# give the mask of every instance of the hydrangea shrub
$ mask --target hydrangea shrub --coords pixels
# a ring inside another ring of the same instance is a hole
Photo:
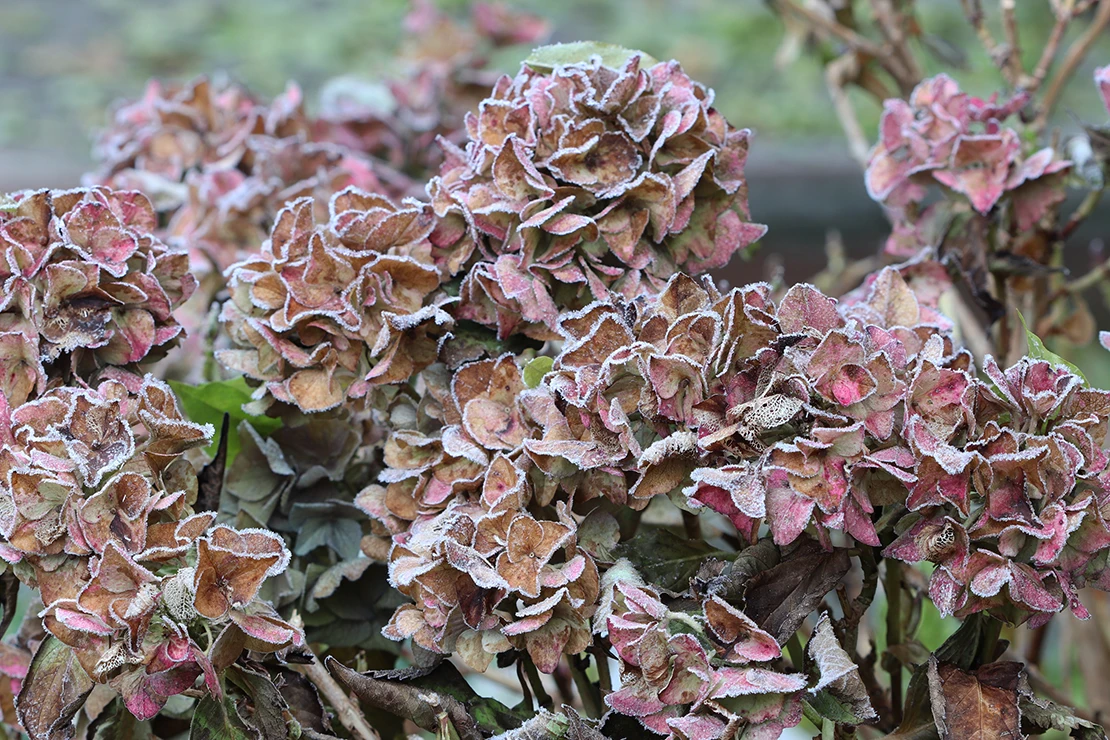
[[[1094,324],[1067,317],[1106,273],[1071,279],[1059,270],[1067,240],[1098,204],[1108,164],[1097,124],[1065,144],[1043,134],[1057,89],[1001,51],[994,56],[1011,91],[982,100],[944,74],[925,79],[908,46],[859,47],[904,96],[886,99],[875,146],[860,157],[867,191],[891,217],[892,234],[873,263],[842,289],[826,275],[786,286],[780,278],[727,287],[714,272],[752,252],[768,228],[753,221],[744,169],[753,134],[726,121],[679,63],[597,43],[540,47],[509,77],[487,68],[488,53],[543,38],[545,22],[498,6],[476,3],[468,26],[421,2],[407,19],[406,75],[387,84],[333,86],[318,117],[306,112],[296,85],[270,103],[217,78],[150,86],[142,100],[120,106],[99,144],[89,189],[19,192],[1,199],[0,412],[0,713],[7,728],[36,740],[121,737],[394,739],[420,731],[444,740],[645,738],[730,740],[818,730],[823,738],[1014,737],[1057,730],[1092,739],[1106,732],[1043,680],[1036,647],[1061,620],[1097,618],[1110,573],[1110,398],[1039,336],[1093,340]],[[500,677],[522,701],[512,707],[479,694],[481,674]],[[916,27],[907,3],[896,15],[875,11],[885,40]],[[926,605],[951,621],[946,639],[928,645],[921,627]],[[840,17],[819,22],[814,35],[871,43]],[[1110,114],[1110,66],[1093,77]],[[1065,205],[1072,186],[1090,190],[1076,211]],[[782,12],[813,23],[810,12],[787,1]],[[1002,633],[1028,647],[1026,667]],[[1082,9],[1060,7],[1061,29]]]

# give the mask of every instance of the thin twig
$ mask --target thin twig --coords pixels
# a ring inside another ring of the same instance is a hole
[[[861,168],[866,170],[870,149],[866,136],[845,89],[847,83],[859,76],[861,70],[857,55],[851,52],[841,56],[827,65],[825,72],[826,84],[838,118],[848,140],[850,152]]]
[[[986,25],[980,1],[976,0],[961,0],[965,15],[975,31],[982,45],[994,63],[999,66],[1005,77],[1006,73],[1006,67],[1000,64],[1002,55],[998,45]]]
[[[597,666],[599,681],[599,687],[603,697],[612,691],[612,684],[606,648],[602,645],[595,644],[590,649]]]
[[[1045,78],[1058,52],[1060,44],[1073,17],[1074,7],[1074,0],[1064,0],[1062,6],[1058,9],[1055,23],[1037,64],[1030,79],[1023,80],[1023,86],[1031,93],[1039,89]]]
[[[1102,187],[1089,192],[1081,203],[1072,214],[1069,219],[1059,231],[1059,238],[1062,240],[1068,238],[1091,214],[1099,202],[1105,188]]]
[[[527,655],[523,655],[521,661],[523,664],[525,675],[527,676],[537,703],[539,707],[551,711],[554,707],[554,702],[544,687],[542,680],[535,665]]]
[[[853,49],[877,58],[885,56],[885,51],[882,47],[852,30],[808,8],[798,5],[791,0],[777,0],[777,4],[805,20],[813,26],[822,30],[836,37]]]
[[[986,331],[961,295],[955,291],[950,291],[941,301],[949,302],[965,346],[971,351],[976,360],[981,362],[986,355],[991,354],[991,343]]]
[[[381,740],[380,735],[369,724],[358,707],[332,677],[317,657],[313,655],[314,661],[309,664],[290,664],[290,667],[304,675],[317,689],[335,711],[340,722],[352,735],[360,740]]]
[[[924,75],[907,42],[904,26],[905,18],[904,14],[896,11],[891,0],[872,0],[872,6],[878,27],[893,51],[900,59],[908,75],[918,80]]]
[[[604,708],[598,687],[589,680],[584,669],[588,659],[568,655],[568,662],[575,685],[584,710],[587,716],[591,718],[598,718],[602,716]]]
[[[1110,21],[1110,0],[1099,0],[1096,16],[1082,36],[1073,43],[1066,54],[1062,64],[1050,83],[1041,104],[1041,109],[1033,124],[1034,130],[1040,130],[1044,128],[1067,83],[1091,47],[1101,36]]]
[[[701,520],[697,514],[683,510],[681,514],[685,533],[688,538],[693,541],[697,541],[703,539],[702,533]]]
[[[1012,84],[1019,85],[1024,75],[1024,71],[1021,59],[1020,44],[1016,14],[1016,5],[1015,0],[1000,0],[1000,7],[1003,19],[1003,25],[1008,45],[1006,61],[1011,77]]]

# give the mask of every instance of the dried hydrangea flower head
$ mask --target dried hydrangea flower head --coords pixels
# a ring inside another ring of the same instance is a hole
[[[415,602],[400,607],[382,633],[395,641],[411,637],[419,646],[437,653],[456,653],[474,669],[485,671],[496,654],[514,647],[527,652],[539,671],[553,673],[564,654],[578,654],[591,644],[589,621],[597,601],[599,585],[598,565],[576,542],[577,523],[560,503],[557,521],[538,519],[526,510],[519,485],[492,502],[484,495],[477,505],[456,500],[439,514],[419,516],[404,533],[395,536],[389,564],[390,583]]]
[[[776,306],[764,285],[745,286],[725,294],[678,275],[659,296],[626,306],[602,303],[563,317],[564,347],[541,386],[525,395],[523,406],[535,410],[537,398],[552,397],[545,414],[531,414],[540,430],[524,442],[525,451],[548,475],[595,469],[624,471],[628,505],[639,509],[662,493],[686,508],[709,507],[730,518],[742,536],[753,542],[764,521],[777,544],[788,545],[809,528],[828,544],[830,530],[842,531],[870,547],[880,545],[872,514],[881,506],[903,504],[911,511],[897,529],[918,544],[902,558],[948,563],[934,577],[939,608],[949,613],[993,609],[1012,622],[1071,606],[1083,613],[1073,595],[1084,585],[1106,587],[1095,563],[1110,542],[1099,504],[1108,457],[1101,450],[1110,409],[1109,392],[1090,389],[1068,369],[1026,359],[1003,373],[992,360],[985,367],[994,386],[976,378],[969,353],[955,350],[946,324],[911,288],[920,265],[881,271],[863,293],[839,303],[807,285],[793,286]],[[919,544],[924,532],[945,531],[943,546]],[[997,583],[974,585],[974,576],[989,565]],[[969,566],[968,538],[979,553]],[[1007,596],[1003,570],[1015,579]],[[920,516],[929,521],[910,531]]]
[[[428,0],[413,2],[413,9],[406,18],[399,56],[403,71],[397,79],[363,81],[346,77],[335,79],[324,88],[320,116],[312,122],[314,139],[339,144],[355,151],[368,153],[398,171],[394,177],[408,179],[415,195],[422,191],[423,184],[439,170],[444,157],[438,138],[460,146],[465,140],[464,116],[476,108],[500,75],[487,68],[489,52],[508,45],[536,44],[549,34],[549,24],[539,17],[493,3],[472,3],[468,23],[459,23]]]
[[[183,331],[172,313],[190,296],[197,282],[189,272],[187,254],[167,247],[154,234],[158,221],[147,197],[137,192],[99,188],[15,193],[0,209],[0,245],[4,258],[0,273],[4,288],[0,306],[0,390],[14,406],[44,392],[51,381],[74,376],[88,378],[106,366],[129,366],[157,359],[178,342]]]
[[[575,309],[611,295],[630,297],[658,290],[677,269],[696,273],[718,267],[762,236],[766,228],[750,222],[743,170],[751,132],[734,128],[712,107],[713,93],[687,77],[676,62],[647,64],[641,55],[633,54],[616,67],[607,66],[598,55],[576,64],[526,63],[516,78],[502,77],[476,113],[467,116],[468,141],[464,150],[450,148],[440,175],[428,185],[432,202],[439,217],[465,223],[479,246],[481,259],[463,279],[458,316],[497,328],[501,338],[520,331],[541,338],[555,338],[560,310]]]
[[[282,210],[260,254],[228,269],[231,300],[224,305],[221,317],[236,348],[216,353],[223,365],[261,383],[255,396],[265,404],[274,399],[311,413],[335,408],[349,398],[363,397],[373,385],[405,381],[436,358],[436,338],[452,320],[442,307],[451,301],[438,290],[442,280],[430,238],[436,224],[427,206],[410,200],[397,205],[387,198],[351,188],[335,195],[329,203],[330,218],[317,221],[318,204],[309,198],[298,198]]]
[[[270,606],[255,599],[262,580],[283,570],[290,557],[280,537],[268,532],[209,528],[216,515],[193,510],[198,488],[197,473],[182,453],[211,442],[213,427],[186,421],[169,386],[149,376],[133,391],[113,380],[92,388],[60,387],[13,409],[4,407],[0,458],[0,553],[21,579],[38,590],[43,604],[43,624],[50,635],[72,652],[89,678],[116,688],[133,714],[143,720],[158,714],[168,697],[189,689],[203,673],[209,691],[220,693],[219,678],[195,636],[229,627],[242,631],[251,650],[273,651],[302,641],[301,632],[282,621]]]
[[[941,186],[976,212],[986,217],[1004,198],[1011,204],[1016,228],[1023,232],[1031,229],[1065,199],[1064,177],[1070,166],[1051,146],[1029,152],[1019,131],[1002,124],[1024,106],[1029,96],[1019,94],[1003,105],[993,97],[985,101],[962,92],[955,81],[943,74],[919,83],[908,100],[887,99],[881,121],[879,142],[873,150],[866,174],[866,184],[871,197],[904,215],[897,222],[887,249],[908,256],[925,244],[935,243],[927,232],[933,217],[950,211],[952,204],[922,208],[930,185]]]
[[[152,80],[143,99],[121,106],[114,114],[113,126],[102,135],[94,151],[101,167],[87,178],[96,183],[139,189],[151,196],[160,213],[168,218],[164,235],[167,240],[179,240],[198,250],[194,256],[197,270],[212,262],[221,270],[261,244],[278,211],[287,202],[301,196],[319,196],[322,208],[330,195],[351,184],[378,191],[381,187],[367,158],[330,143],[311,141],[310,123],[303,110],[300,90],[294,84],[267,106],[240,86],[201,77],[185,85],[167,86]]]
[[[781,645],[742,611],[716,595],[697,599],[694,609],[688,604],[672,610],[653,587],[646,585],[628,561],[618,561],[603,579],[602,596],[594,631],[608,636],[621,666],[622,687],[606,696],[605,703],[617,713],[636,718],[646,729],[674,740],[722,740],[742,736],[775,738],[801,721],[804,698],[827,689],[863,720],[876,716],[851,659],[837,641],[827,614],[818,621],[806,651],[814,670],[809,675],[780,668]]]
[[[1009,621],[1042,624],[1054,613],[1069,606],[1081,618],[1089,616],[1077,596],[1082,587],[1110,588],[1101,564],[1110,546],[1110,531],[1104,518],[1108,456],[1103,449],[1110,410],[1110,392],[1093,389],[1066,367],[1026,358],[1003,372],[991,357],[984,364],[989,384],[960,371],[937,374],[923,366],[915,383],[926,382],[939,403],[910,407],[905,436],[918,461],[907,504],[911,511],[898,538],[883,554],[910,562],[936,562],[929,593],[942,613],[963,616],[986,609]]]

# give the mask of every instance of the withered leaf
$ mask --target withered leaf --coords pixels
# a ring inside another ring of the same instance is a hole
[[[823,614],[817,624],[806,650],[807,658],[816,669],[816,683],[811,686],[811,691],[818,692],[818,696],[825,694],[836,702],[838,708],[843,708],[847,717],[834,717],[838,722],[848,724],[860,724],[876,717],[876,713],[871,704],[867,690],[860,677],[858,667],[839,643],[828,614]]]
[[[119,702],[113,715],[98,725],[93,740],[150,740],[153,736],[150,721],[139,721]]]
[[[779,550],[771,538],[766,538],[741,551],[732,562],[707,562],[698,572],[699,588],[708,596],[716,595],[728,600],[738,600],[742,598],[750,582],[756,575],[773,567],[779,563],[780,555]]]
[[[329,656],[325,660],[326,667],[339,683],[351,691],[363,702],[410,721],[425,730],[435,733],[439,728],[439,715],[446,714],[461,740],[481,740],[483,736],[475,720],[462,703],[450,696],[428,689],[422,689],[412,684],[375,679],[358,673]]]
[[[903,720],[895,732],[887,736],[887,740],[921,740],[939,737],[932,713],[928,663],[924,663],[915,669],[909,682],[904,703]],[[990,618],[980,613],[970,615],[934,654],[937,660],[954,665],[967,671],[976,666],[985,639],[990,639],[989,631],[984,629],[984,622]]]
[[[8,569],[0,577],[0,599],[3,611],[0,620],[0,636],[5,636],[15,616],[18,603],[19,581],[13,570]]]
[[[934,721],[942,740],[994,740],[1011,738],[1015,740],[1022,738],[1018,688],[1022,672],[1022,664],[1014,662],[993,663],[982,666],[974,673],[965,672],[953,664],[939,662],[935,656],[930,659],[928,675]]]
[[[331,726],[327,713],[315,687],[308,678],[298,672],[285,668],[280,668],[275,684],[293,716],[304,729],[324,733],[331,733]]]
[[[1071,708],[1057,704],[1049,700],[1034,696],[1031,690],[1021,691],[1020,707],[1023,727],[1031,732],[1039,734],[1053,730],[1070,733],[1070,737],[1082,740],[1106,740],[1107,734],[1103,727],[1090,721],[1077,716]]]
[[[846,551],[838,549],[827,553],[814,539],[802,539],[788,552],[784,552],[780,564],[755,576],[749,583],[744,611],[763,629],[772,634],[780,644],[784,644],[797,630],[805,619],[840,581],[850,568],[850,561]]]
[[[32,740],[67,740],[75,735],[72,721],[95,684],[79,663],[73,649],[50,635],[41,644],[35,654],[16,700],[17,717]]]

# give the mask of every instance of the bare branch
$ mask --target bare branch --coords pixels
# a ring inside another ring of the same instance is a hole
[[[349,697],[340,685],[335,681],[322,664],[319,658],[315,656],[311,664],[291,664],[290,667],[306,676],[335,711],[340,722],[357,740],[381,740],[380,735],[369,724],[359,708]]]
[[[1067,83],[1091,47],[1101,36],[1103,32],[1110,23],[1110,0],[1099,0],[1095,17],[1081,37],[1074,42],[1068,50],[1061,66],[1051,81],[1041,103],[1041,109],[1033,125],[1035,130],[1043,129],[1047,123]]]
[[[1074,16],[1074,9],[1075,0],[1063,0],[1056,12],[1056,19],[1040,58],[1031,76],[1022,81],[1023,87],[1031,93],[1039,89],[1045,78],[1049,69],[1054,61],[1067,28]]]
[[[1008,47],[1007,52],[1006,62],[1011,78],[1012,85],[1019,85],[1024,75],[1024,71],[1021,59],[1020,43],[1016,13],[1016,0],[1000,0],[1000,5],[1003,21],[1003,25]]]
[[[825,71],[826,84],[838,118],[847,138],[851,155],[862,168],[866,168],[870,149],[867,138],[859,121],[856,111],[849,98],[846,89],[848,84],[858,78],[861,70],[858,58],[854,53],[849,52],[828,64]]]
[[[916,80],[920,80],[923,74],[920,66],[908,45],[905,30],[905,15],[895,10],[891,0],[872,0],[872,6],[878,27],[893,51],[898,56],[908,75]]]
[[[987,27],[985,21],[985,17],[979,0],[961,0],[965,15],[975,31],[982,45],[995,65],[1003,72],[1009,82],[1014,83],[1008,79],[1008,70],[1004,62],[1005,50],[1001,48]]]

